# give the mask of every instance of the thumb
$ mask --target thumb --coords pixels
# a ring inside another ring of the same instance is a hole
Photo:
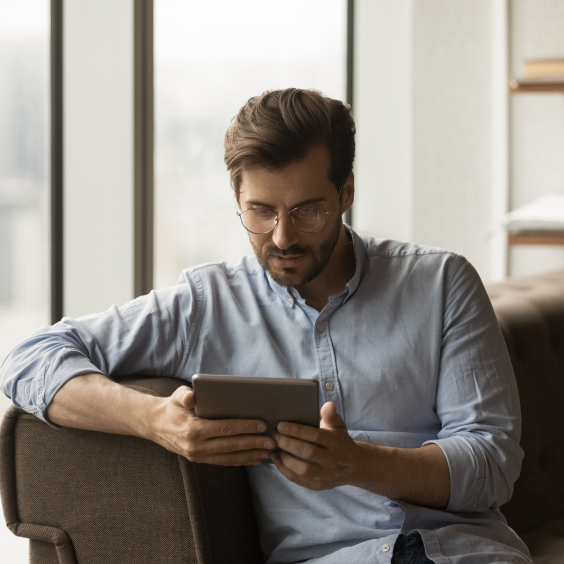
[[[345,423],[341,417],[337,412],[335,405],[331,402],[326,402],[322,407],[320,412],[322,417],[321,426],[323,428],[331,428],[346,427]]]
[[[195,405],[194,395],[191,389],[187,386],[181,386],[172,394],[171,398],[172,402],[182,408],[190,410],[193,410]]]

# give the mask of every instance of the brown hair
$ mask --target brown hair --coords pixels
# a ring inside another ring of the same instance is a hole
[[[288,88],[289,89],[266,91],[260,96],[253,97],[244,105],[233,119],[225,135],[224,150],[224,160],[231,177],[231,184],[236,193],[239,193],[243,169],[247,166],[260,166],[268,169],[279,170],[291,163],[303,159],[310,148],[316,145],[324,145],[329,149],[330,161],[329,177],[338,191],[345,182],[352,170],[355,153],[355,126],[350,107],[342,102],[323,96],[319,91]]]

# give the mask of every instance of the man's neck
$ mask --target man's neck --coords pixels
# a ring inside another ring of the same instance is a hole
[[[356,266],[353,243],[348,238],[343,227],[341,227],[341,232],[337,243],[329,261],[319,276],[307,284],[296,288],[305,300],[307,305],[319,311],[321,311],[329,301],[329,297],[338,293],[344,290],[347,284],[355,274]]]

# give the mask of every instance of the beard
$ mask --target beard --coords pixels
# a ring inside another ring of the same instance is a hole
[[[310,282],[320,275],[323,270],[328,263],[337,244],[339,237],[342,224],[342,219],[339,214],[339,219],[329,233],[327,238],[317,247],[306,245],[294,245],[284,250],[280,249],[274,244],[262,248],[250,241],[258,261],[262,268],[269,273],[274,281],[280,285],[287,287],[292,286],[297,287],[302,286]],[[268,258],[273,255],[285,256],[292,255],[306,255],[312,258],[311,264],[302,272],[298,272],[299,268],[282,268],[281,271],[272,271],[268,264]]]

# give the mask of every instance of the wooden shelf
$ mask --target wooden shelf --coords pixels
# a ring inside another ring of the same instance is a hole
[[[564,93],[564,80],[556,80],[552,82],[544,80],[540,80],[537,82],[529,80],[525,81],[521,81],[517,79],[513,79],[509,81],[509,91],[511,94],[524,93]]]
[[[538,232],[520,232],[508,233],[508,243],[510,246],[517,245],[557,245],[564,246],[564,231],[556,231],[554,232],[544,231]]]

